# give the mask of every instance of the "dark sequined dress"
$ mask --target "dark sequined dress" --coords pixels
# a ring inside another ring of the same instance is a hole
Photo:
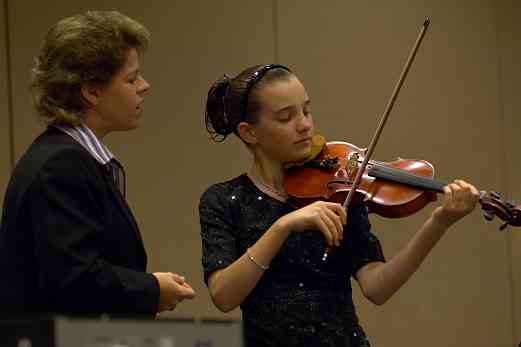
[[[324,238],[320,232],[310,231],[292,233],[272,261],[269,268],[246,299],[241,303],[246,347],[266,346],[354,346],[370,346],[365,334],[359,325],[352,299],[351,278],[365,264],[375,261],[385,261],[379,241],[371,232],[366,209],[364,205],[352,205],[349,210],[348,219],[342,244],[331,252],[325,264],[321,260],[325,245]],[[205,282],[214,270],[228,266],[245,253],[278,218],[294,210],[290,205],[275,199],[261,192],[247,176],[244,174],[229,181],[213,185],[202,195],[199,205],[203,254],[202,260]]]

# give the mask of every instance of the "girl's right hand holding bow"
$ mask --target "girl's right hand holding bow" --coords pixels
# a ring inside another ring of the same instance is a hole
[[[281,217],[277,222],[281,228],[290,232],[301,232],[307,230],[319,230],[324,236],[329,246],[339,246],[343,236],[343,228],[347,220],[346,212],[342,205],[334,202],[317,201],[313,203]]]

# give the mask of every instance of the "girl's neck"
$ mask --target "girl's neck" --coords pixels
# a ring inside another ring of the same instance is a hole
[[[265,193],[279,200],[285,200],[287,197],[283,184],[284,172],[282,164],[271,162],[261,162],[255,159],[247,174],[259,189]]]

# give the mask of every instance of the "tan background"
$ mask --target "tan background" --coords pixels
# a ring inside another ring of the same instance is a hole
[[[500,100],[500,112],[503,116],[501,120],[503,124],[503,159],[505,163],[504,180],[506,186],[513,196],[521,197],[521,185],[519,181],[521,174],[521,162],[516,151],[520,144],[521,124],[520,112],[521,108],[520,88],[521,74],[521,47],[519,43],[519,35],[521,31],[521,23],[518,18],[521,13],[521,2],[514,0],[510,0],[502,3],[498,8],[498,29]],[[508,235],[509,246],[505,252],[511,259],[510,267],[512,282],[512,322],[514,334],[517,342],[521,339],[521,233],[515,232]]]
[[[425,16],[432,17],[432,24],[377,148],[374,158],[391,161],[398,156],[427,159],[436,165],[438,177],[448,180],[459,177],[471,181],[481,189],[503,191],[506,197],[521,197],[521,167],[516,150],[521,147],[521,102],[519,96],[521,49],[519,45],[521,7],[518,0],[465,0],[368,2],[238,1],[147,1],[145,7],[141,2],[91,0],[88,5],[62,0],[39,2],[24,0],[2,0],[0,11],[0,148],[0,192],[4,191],[10,166],[10,137],[17,160],[41,128],[32,110],[28,90],[29,71],[45,30],[58,19],[89,9],[115,8],[147,25],[154,39],[143,63],[145,76],[152,85],[141,129],[108,137],[108,144],[127,168],[129,201],[139,221],[149,255],[151,271],[174,271],[184,274],[199,293],[195,301],[182,304],[173,315],[205,317],[240,317],[238,310],[224,316],[213,307],[203,283],[200,262],[201,253],[197,210],[198,198],[208,185],[237,175],[247,169],[248,155],[236,138],[217,145],[211,142],[204,130],[203,115],[206,93],[212,81],[224,73],[234,74],[252,64],[278,62],[291,66],[302,79],[311,95],[318,131],[333,140],[345,140],[361,146],[367,145]],[[521,339],[521,229],[498,233],[498,223],[486,224],[477,210],[449,232],[409,283],[385,305],[377,308],[363,299],[356,287],[355,298],[362,322],[375,346],[516,346]],[[402,247],[432,210],[430,206],[411,218],[388,221],[374,215],[371,220],[389,258]],[[9,32],[12,84],[7,84],[5,29]],[[12,112],[8,107],[8,91],[12,92]],[[8,132],[11,115],[14,131]]]
[[[0,201],[0,207],[2,203],[5,190],[11,169],[11,146],[10,142],[11,138],[10,129],[10,115],[8,107],[8,81],[7,74],[8,68],[7,59],[7,44],[6,17],[4,3],[3,0],[0,4],[0,149],[0,193],[2,197]]]

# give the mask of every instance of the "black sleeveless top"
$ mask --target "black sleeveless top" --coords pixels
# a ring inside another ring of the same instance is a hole
[[[370,346],[363,330],[359,325],[352,299],[351,277],[365,264],[376,261],[385,261],[379,240],[372,234],[366,207],[362,205],[352,205],[349,209],[348,216],[341,245],[330,252],[327,262],[321,260],[326,243],[321,231],[292,232],[254,289],[241,304],[246,346],[340,346]],[[199,206],[203,254],[202,262],[206,284],[210,274],[217,269],[227,267],[246,252],[278,218],[294,210],[289,204],[277,200],[260,191],[247,176],[244,174],[229,181],[213,185],[202,195]]]

